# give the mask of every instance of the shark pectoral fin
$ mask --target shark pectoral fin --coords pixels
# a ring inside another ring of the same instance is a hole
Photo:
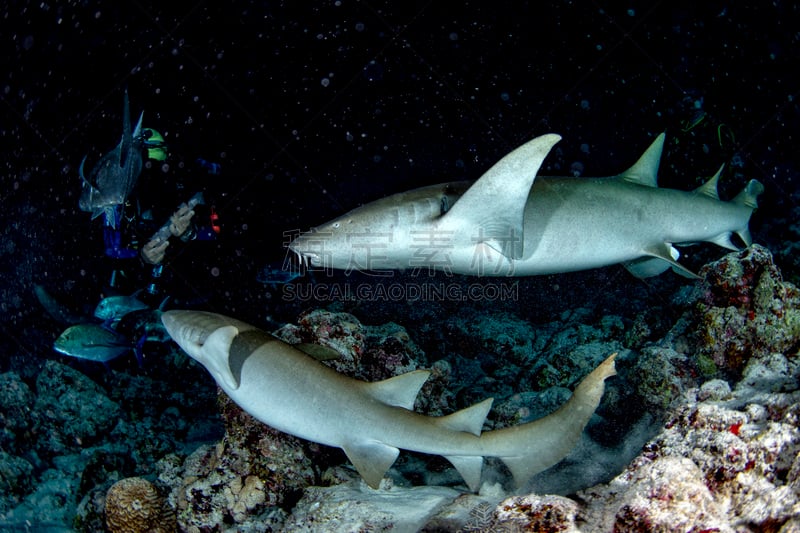
[[[470,433],[476,436],[480,436],[484,422],[493,402],[493,398],[489,398],[478,403],[449,415],[438,418],[435,423],[454,431],[462,431]]]
[[[399,449],[376,441],[369,442],[355,442],[341,447],[347,456],[361,476],[371,488],[377,489],[385,474],[395,461],[399,454]]]
[[[238,389],[240,384],[238,379],[234,376],[229,362],[230,350],[233,340],[239,333],[239,329],[232,325],[218,328],[207,337],[201,346],[196,349],[197,357],[212,373],[213,377],[227,388],[234,390]],[[196,355],[190,353],[193,357]]]
[[[662,244],[653,246],[643,251],[644,257],[623,263],[626,269],[633,275],[638,278],[644,278],[659,275],[671,267],[675,272],[691,279],[701,279],[698,275],[676,261],[680,256],[679,251],[671,245],[667,243]]]
[[[482,475],[483,458],[480,456],[446,456],[445,458],[453,465],[465,481],[472,492],[477,492],[480,487],[481,473]]]
[[[413,409],[415,401],[420,389],[430,375],[430,371],[424,370],[417,370],[377,382],[365,383],[364,388],[366,393],[373,398],[385,404],[404,408],[409,410]]]
[[[561,137],[555,134],[547,134],[535,138],[507,154],[478,179],[456,202],[442,217],[443,227],[447,226],[446,221],[453,221],[452,226],[458,229],[465,228],[470,233],[469,238],[482,242],[493,240],[505,243],[496,248],[509,258],[520,259],[523,253],[523,241],[524,212],[532,185],[541,165],[551,149]]]
[[[635,164],[630,168],[619,175],[624,180],[629,182],[652,187],[657,187],[657,173],[663,148],[666,133],[662,132],[656,138]]]

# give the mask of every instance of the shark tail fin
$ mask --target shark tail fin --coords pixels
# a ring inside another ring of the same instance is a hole
[[[497,454],[510,470],[518,487],[522,486],[534,475],[556,464],[569,454],[579,441],[583,430],[599,404],[605,389],[604,383],[607,378],[616,374],[614,361],[617,354],[615,353],[604,360],[600,365],[581,381],[568,401],[556,411],[545,417],[529,423],[483,433],[488,445],[504,451]]]
[[[734,203],[746,206],[754,209],[758,207],[757,198],[760,194],[764,192],[764,187],[762,183],[752,178],[744,188],[732,201]]]
[[[744,188],[732,201],[733,203],[745,206],[755,210],[758,206],[757,200],[758,196],[764,192],[764,187],[762,183],[752,178]],[[750,246],[752,243],[752,238],[748,227],[746,226],[734,232],[745,246]]]

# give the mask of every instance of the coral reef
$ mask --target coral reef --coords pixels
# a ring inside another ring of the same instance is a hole
[[[106,524],[110,533],[169,533],[175,531],[176,523],[174,513],[155,485],[146,479],[139,477],[123,479],[113,484],[106,495],[105,508]]]
[[[156,480],[145,488],[174,514],[178,532],[385,530],[408,531],[673,531],[675,526],[695,531],[790,531],[798,526],[800,484],[800,372],[797,289],[782,279],[766,250],[756,247],[727,256],[703,269],[706,280],[679,290],[671,298],[674,320],[648,330],[649,321],[578,309],[540,325],[528,322],[507,311],[465,307],[444,318],[438,330],[430,321],[413,336],[394,321],[372,326],[347,313],[315,309],[276,333],[291,342],[323,344],[336,350],[341,357],[325,362],[341,372],[371,381],[426,366],[433,371],[417,399],[416,409],[431,414],[446,414],[492,395],[496,401],[485,428],[513,425],[543,416],[565,401],[575,383],[600,357],[619,350],[618,377],[610,381],[602,403],[575,451],[557,466],[534,477],[529,486],[515,494],[507,493],[508,474],[498,462],[488,458],[479,494],[464,493],[463,481],[444,459],[403,452],[378,492],[364,487],[341,452],[293,438],[258,423],[218,391],[199,367],[171,357],[187,380],[180,387],[170,380],[119,372],[96,381],[57,362],[47,362],[32,388],[15,373],[0,374],[0,387],[8,399],[0,409],[4,498],[0,499],[2,524],[73,522],[76,531],[102,531],[114,483],[136,477]],[[222,430],[215,434],[208,423],[211,412],[220,412]],[[426,341],[426,353],[410,339],[419,335]],[[37,509],[49,509],[38,522]]]
[[[795,285],[783,281],[779,271],[773,262],[771,252],[762,246],[754,245],[739,254],[730,254],[718,261],[705,266],[701,272],[705,278],[705,293],[697,307],[697,320],[702,324],[696,333],[699,350],[697,356],[700,360],[701,369],[707,374],[715,375],[717,371],[738,376],[753,353],[788,353],[797,348],[800,337],[800,293]]]

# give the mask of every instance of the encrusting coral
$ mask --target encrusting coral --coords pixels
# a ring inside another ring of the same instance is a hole
[[[124,478],[111,486],[107,493],[105,506],[106,524],[110,533],[166,533],[176,531],[177,526],[175,516],[154,484],[141,477]]]

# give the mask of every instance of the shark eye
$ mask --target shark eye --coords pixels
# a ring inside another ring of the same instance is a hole
[[[333,228],[338,228],[340,227],[340,223],[338,222],[334,222],[332,225]]]

